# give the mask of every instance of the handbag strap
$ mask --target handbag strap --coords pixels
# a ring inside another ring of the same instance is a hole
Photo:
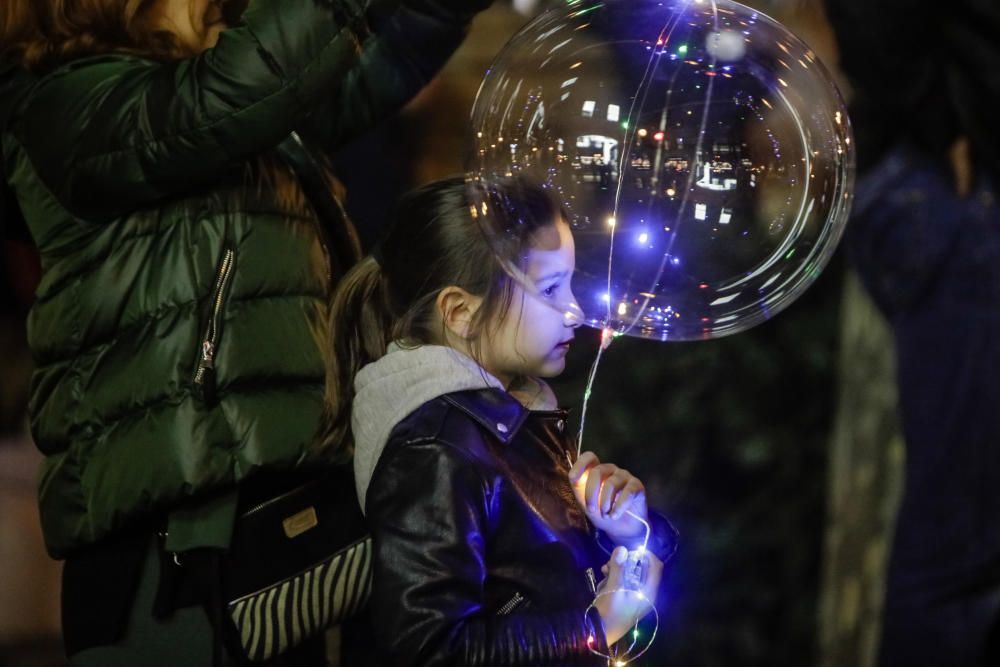
[[[331,264],[331,288],[360,259],[361,251],[357,233],[346,212],[331,190],[324,168],[295,131],[277,147],[278,153],[292,168],[315,214],[317,228],[324,245]]]

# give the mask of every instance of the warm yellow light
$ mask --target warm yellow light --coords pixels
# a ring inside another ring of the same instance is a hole
[[[639,137],[646,137],[648,133],[646,129],[644,128],[640,128],[637,132]]]
[[[616,218],[614,217],[608,217],[607,222],[608,226],[614,228],[616,225]]]

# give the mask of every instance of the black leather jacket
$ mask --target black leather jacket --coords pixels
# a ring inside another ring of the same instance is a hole
[[[485,389],[452,393],[427,402],[394,428],[376,467],[366,496],[367,518],[375,542],[372,609],[377,643],[386,664],[413,666],[470,665],[605,665],[607,661],[589,652],[586,641],[593,634],[595,648],[606,651],[604,636],[597,613],[584,614],[594,596],[593,584],[608,556],[575,500],[568,480],[570,439],[565,432],[565,411],[530,412],[503,390]],[[665,519],[656,516],[650,549],[665,561],[675,548],[676,534]]]

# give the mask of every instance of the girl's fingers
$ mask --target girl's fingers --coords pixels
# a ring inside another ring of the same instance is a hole
[[[631,478],[631,474],[627,471],[619,468],[604,481],[601,491],[599,507],[602,515],[608,515],[617,495],[626,485]]]
[[[601,463],[598,457],[592,451],[588,451],[581,454],[571,468],[569,472],[569,477],[571,484],[576,484],[587,470]]]
[[[652,553],[647,553],[648,562],[649,562],[645,587],[645,595],[651,600],[655,600],[662,577],[664,566],[662,561]]]
[[[624,547],[616,547],[612,553],[610,559],[606,565],[608,569],[607,581],[610,590],[614,591],[621,587],[623,574],[622,569],[628,557],[628,550]]]
[[[617,519],[621,518],[629,507],[636,502],[644,498],[644,486],[638,478],[632,477],[618,494],[614,500],[614,504],[610,512],[612,518]]]
[[[590,470],[586,485],[584,492],[584,498],[587,507],[587,511],[592,514],[597,514],[599,510],[600,493],[606,479],[612,475],[618,468],[612,464],[602,464],[594,467]]]

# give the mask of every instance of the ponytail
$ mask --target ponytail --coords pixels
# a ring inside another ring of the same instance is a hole
[[[368,256],[348,272],[334,293],[329,311],[325,408],[319,434],[319,445],[341,462],[353,456],[354,441],[350,426],[355,376],[363,367],[385,356],[390,341],[398,341],[403,345],[443,344],[443,325],[434,308],[438,293],[446,287],[455,285],[482,298],[482,303],[470,322],[470,340],[475,346],[486,322],[499,321],[510,306],[514,283],[500,262],[518,262],[523,245],[534,231],[564,216],[557,202],[542,188],[518,179],[494,187],[489,207],[502,212],[498,220],[517,219],[511,223],[516,242],[494,247],[470,215],[470,206],[474,203],[464,177],[459,176],[430,183],[407,193],[397,205],[396,210],[379,243],[380,261]]]
[[[332,453],[336,461],[347,461],[353,453],[354,444],[350,426],[351,406],[354,396],[354,377],[362,367],[383,357],[391,340],[392,319],[385,292],[382,270],[373,257],[367,257],[351,269],[342,280],[333,298],[328,316],[330,343],[326,348],[326,381],[325,404],[319,437],[321,448]]]

